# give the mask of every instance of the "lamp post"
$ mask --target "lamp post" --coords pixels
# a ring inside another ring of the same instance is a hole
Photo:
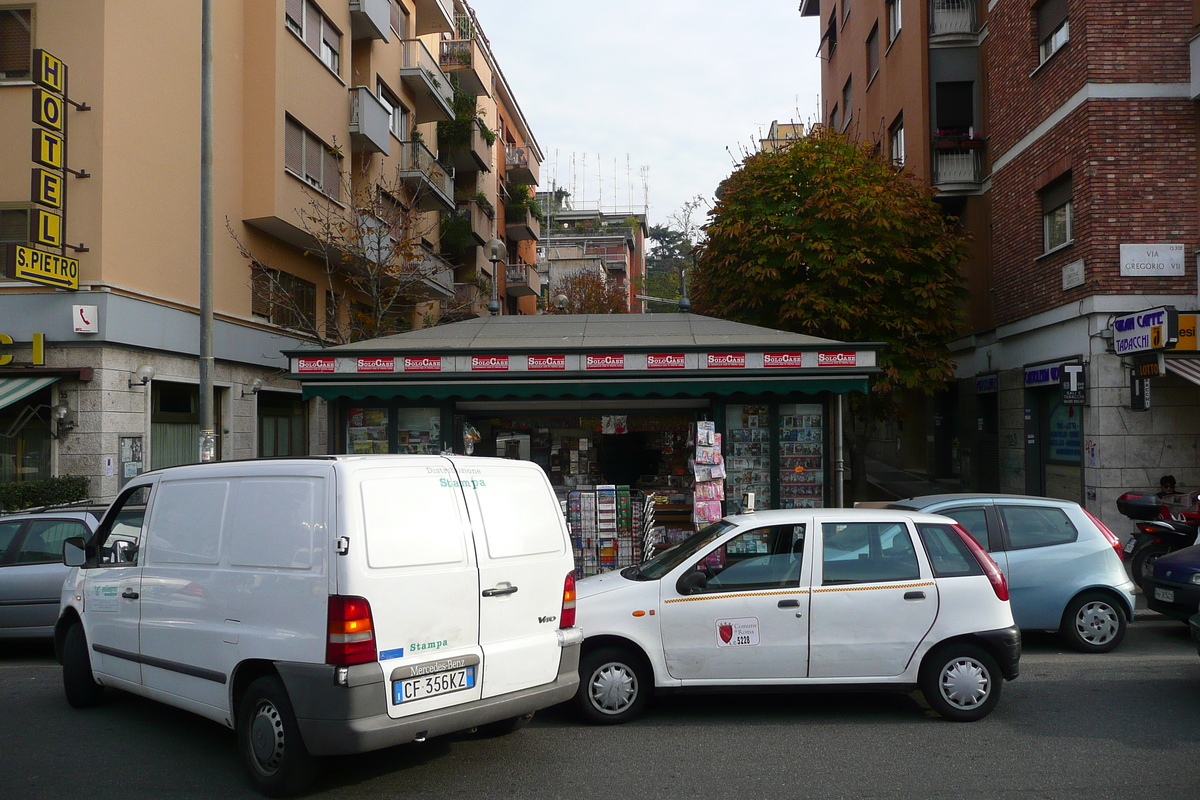
[[[488,304],[488,309],[492,316],[498,315],[501,309],[498,297],[498,269],[497,264],[507,260],[506,246],[502,240],[495,238],[490,241],[487,246],[487,259],[492,265],[492,297]]]
[[[213,222],[213,0],[202,0],[201,52],[200,211],[199,275],[200,291],[199,396],[198,400],[199,426],[198,456],[200,462],[216,461],[216,435],[214,420],[213,292],[212,253]]]

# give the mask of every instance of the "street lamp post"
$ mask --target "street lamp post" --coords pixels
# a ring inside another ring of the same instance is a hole
[[[507,253],[505,243],[496,237],[487,244],[487,259],[492,265],[492,297],[488,304],[488,309],[492,316],[498,315],[501,309],[498,297],[498,270],[497,263],[507,262]]]

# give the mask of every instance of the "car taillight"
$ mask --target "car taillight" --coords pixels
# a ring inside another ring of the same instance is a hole
[[[1084,513],[1099,530],[1113,548],[1122,562],[1124,561],[1124,552],[1122,544],[1119,538],[1097,517],[1085,508],[1083,508]],[[1140,524],[1138,529],[1141,530]]]
[[[576,614],[576,581],[574,572],[569,572],[566,577],[564,583],[563,596],[560,617],[560,628],[567,628],[575,626]]]
[[[1002,601],[1009,601],[1009,593],[1006,578],[997,564],[962,525],[955,524],[951,526],[960,537],[975,557],[987,576],[998,599]]]
[[[326,664],[351,665],[371,662],[377,660],[377,653],[370,605],[366,599],[357,596],[329,596]]]

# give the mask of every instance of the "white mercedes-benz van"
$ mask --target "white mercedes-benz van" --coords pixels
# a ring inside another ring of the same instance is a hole
[[[538,710],[571,698],[576,690],[580,632],[574,625],[574,563],[564,519],[543,471],[532,463],[499,459],[428,456],[340,456],[193,465],[146,473],[127,484],[90,539],[67,540],[63,561],[74,568],[65,581],[55,639],[68,701],[77,708],[96,704],[107,685],[189,710],[236,729],[243,762],[257,789],[270,796],[301,792],[315,775],[314,756],[357,753],[481,726],[494,733],[518,729]]]

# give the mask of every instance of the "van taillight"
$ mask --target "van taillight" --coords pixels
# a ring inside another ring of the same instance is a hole
[[[975,557],[987,576],[998,599],[1004,601],[1009,600],[1009,592],[1006,578],[998,565],[965,528],[958,524],[951,525]]]
[[[564,582],[563,597],[560,618],[560,628],[567,628],[575,626],[576,612],[576,581],[574,571],[567,574]]]
[[[1081,509],[1099,530],[1113,548],[1122,562],[1124,561],[1124,552],[1122,544],[1119,538],[1097,517],[1085,508]],[[1155,528],[1148,531],[1142,529],[1141,525],[1136,526],[1144,532],[1149,532],[1156,533]]]
[[[357,596],[329,596],[326,664],[351,665],[371,662],[377,660],[377,653],[370,605],[366,599]]]

